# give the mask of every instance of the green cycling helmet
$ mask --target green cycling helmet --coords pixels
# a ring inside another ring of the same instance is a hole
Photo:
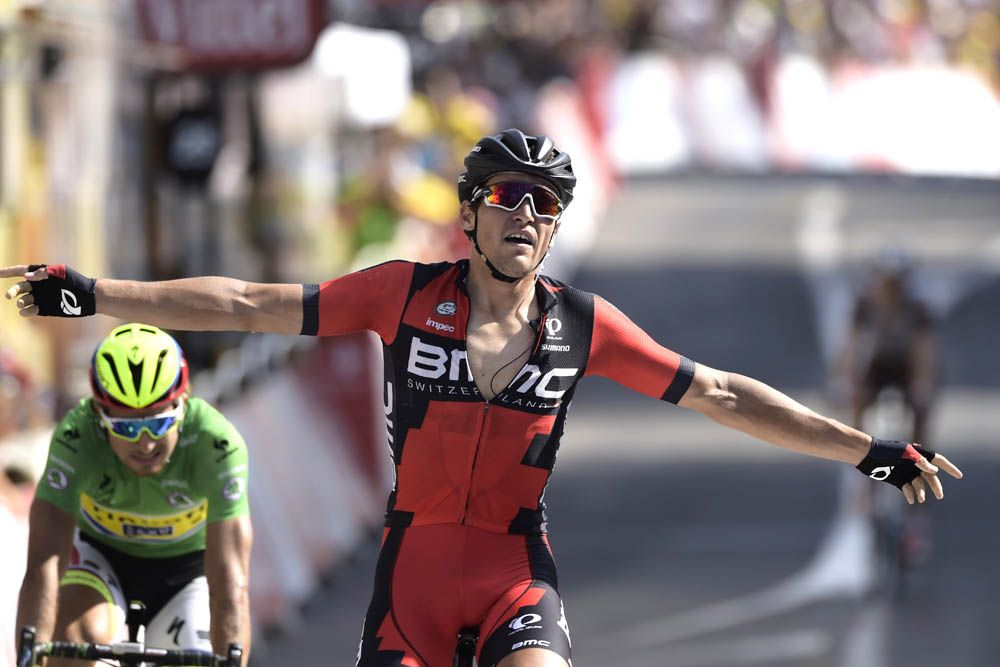
[[[188,389],[188,369],[181,348],[173,337],[156,327],[138,323],[130,323],[115,328],[98,346],[93,356],[90,377],[94,399],[103,406],[142,409],[169,405]]]

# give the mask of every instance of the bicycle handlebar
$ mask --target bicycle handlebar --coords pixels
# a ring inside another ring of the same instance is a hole
[[[172,650],[148,647],[143,644],[134,642],[126,642],[114,644],[101,644],[85,642],[50,642],[34,643],[35,629],[31,627],[24,627],[21,632],[18,650],[17,667],[31,667],[35,659],[42,657],[59,657],[85,660],[124,659],[131,663],[148,663],[162,667],[241,667],[243,649],[238,643],[230,644],[227,656],[221,656],[208,651],[190,649],[184,650]]]

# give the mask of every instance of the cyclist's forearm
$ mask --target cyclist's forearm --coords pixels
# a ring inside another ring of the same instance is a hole
[[[17,610],[15,632],[20,633],[21,628],[27,625],[36,627],[36,642],[51,640],[56,618],[59,581],[58,564],[54,560],[41,567],[27,569],[20,591]]]
[[[855,464],[861,461],[868,453],[871,443],[869,436],[836,420],[825,417],[802,405],[781,392],[763,383],[748,377],[728,372],[715,395],[715,409],[703,411],[715,421],[786,449],[813,456]]]
[[[265,286],[225,277],[196,277],[169,281],[151,282],[105,279],[99,279],[96,284],[96,306],[98,312],[129,321],[141,321],[168,329],[204,331],[221,331],[226,330],[283,333],[298,333],[301,328],[301,288],[298,292],[298,298],[289,290],[266,289]]]
[[[239,642],[243,648],[243,664],[246,665],[251,650],[251,623],[249,607],[249,597],[246,585],[235,585],[225,586],[223,591],[211,594],[211,640],[213,651],[217,654],[226,655],[230,643]]]

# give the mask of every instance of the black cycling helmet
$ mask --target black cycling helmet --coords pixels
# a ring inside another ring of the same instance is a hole
[[[508,129],[496,135],[481,138],[464,160],[466,171],[458,177],[458,196],[460,201],[472,201],[475,190],[494,174],[509,171],[528,173],[543,178],[551,184],[565,207],[572,201],[576,181],[569,154],[558,150],[551,138],[543,135],[535,136],[527,135],[517,129]]]

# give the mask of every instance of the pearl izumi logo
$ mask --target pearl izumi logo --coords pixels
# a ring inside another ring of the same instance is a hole
[[[64,314],[71,316],[80,316],[82,309],[79,305],[76,296],[70,291],[65,289],[61,289],[61,309]]]
[[[563,329],[563,323],[557,318],[551,318],[545,320],[545,327],[549,338],[556,340],[561,340],[562,338],[556,335]]]
[[[519,616],[508,624],[509,628],[515,631],[523,630],[528,628],[528,626],[537,624],[543,619],[540,615],[532,613]]]
[[[893,466],[882,466],[874,469],[868,476],[872,479],[878,481],[884,481],[891,475],[894,468]]]
[[[455,332],[455,327],[452,325],[437,322],[430,318],[426,319],[426,325],[438,331],[443,331],[451,333]]]
[[[457,311],[457,304],[453,301],[446,301],[438,304],[435,309],[436,313],[443,316],[453,316]]]

